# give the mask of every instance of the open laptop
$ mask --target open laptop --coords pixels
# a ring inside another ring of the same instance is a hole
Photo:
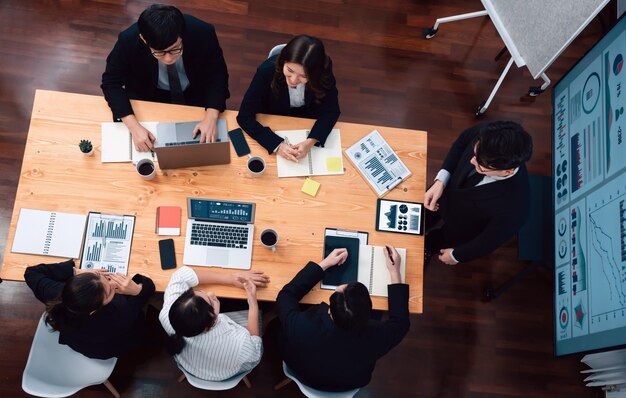
[[[228,268],[245,269],[251,269],[252,246],[254,229],[255,203],[217,200],[215,199],[187,198],[187,209],[188,219],[186,233],[183,263],[187,265],[206,266],[215,266]]]
[[[157,126],[157,138],[154,151],[157,153],[158,164],[161,169],[171,169],[210,165],[226,164],[230,163],[230,147],[225,119],[218,119],[217,124],[217,142],[213,143],[200,143],[200,133],[194,140],[193,135],[193,131],[198,122],[159,123]]]

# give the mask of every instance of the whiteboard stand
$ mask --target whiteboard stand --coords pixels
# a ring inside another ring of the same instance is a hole
[[[610,0],[555,0],[548,2],[541,0],[481,0],[485,10],[437,19],[432,27],[424,30],[424,37],[431,40],[438,32],[440,24],[484,16],[489,16],[501,37],[511,57],[487,99],[478,108],[475,115],[479,117],[485,113],[514,62],[518,68],[526,66],[535,80],[542,78],[543,82],[540,86],[529,86],[528,95],[536,96],[545,91],[551,82],[545,71],[561,53],[578,35]],[[504,49],[496,57],[496,61],[503,55]]]

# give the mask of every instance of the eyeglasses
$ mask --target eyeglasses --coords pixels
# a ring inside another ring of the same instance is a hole
[[[181,54],[183,50],[183,48],[182,43],[180,47],[179,47],[168,50],[152,50],[151,48],[151,54],[157,58],[161,58],[168,54],[173,55],[171,56],[176,56]]]

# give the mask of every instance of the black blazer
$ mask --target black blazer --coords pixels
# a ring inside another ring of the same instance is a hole
[[[107,58],[105,71],[102,76],[101,88],[112,111],[114,120],[118,122],[120,118],[133,113],[129,99],[133,99],[162,102],[157,95],[158,69],[158,61],[151,53],[149,47],[140,39],[137,24],[135,23],[119,34],[118,40]],[[230,95],[228,88],[228,74],[226,64],[213,26],[189,15],[185,15],[185,29],[183,33],[183,64],[190,84],[185,93],[186,104],[217,109],[221,112],[225,109],[225,101]]]
[[[528,174],[524,163],[520,166],[518,171],[513,177],[483,185],[463,189],[460,185],[474,166],[469,162],[474,155],[474,140],[481,128],[480,124],[464,131],[454,143],[441,167],[451,173],[450,179],[439,202],[441,215],[444,220],[443,231],[445,243],[454,249],[454,257],[461,262],[466,262],[489,254],[518,232],[527,217],[529,209],[530,192]]]
[[[90,358],[105,359],[122,356],[129,351],[144,345],[147,329],[142,308],[156,289],[151,279],[141,275],[136,275],[132,278],[137,284],[142,284],[142,289],[139,295],[131,296],[116,294],[111,302],[91,315],[85,317],[77,330],[69,332],[60,332],[59,343],[67,345],[76,351]],[[56,264],[43,264],[28,267],[24,275],[26,283],[32,290],[38,300],[46,303],[58,297],[62,291],[65,281],[74,275],[74,262],[70,260],[65,262]]]
[[[262,63],[258,68],[242,101],[237,118],[237,122],[241,128],[267,150],[271,154],[283,140],[270,129],[261,125],[256,119],[256,115],[260,113],[288,116],[303,116],[293,114],[291,110],[287,84],[281,85],[278,98],[274,97],[271,87],[271,83],[274,75],[275,62],[279,55],[275,55]],[[323,147],[328,136],[339,117],[340,113],[336,83],[332,70],[332,62],[329,62],[329,71],[331,82],[330,88],[320,103],[316,103],[314,94],[309,88],[305,89],[305,117],[317,119],[312,127],[308,137],[318,140],[318,145]]]
[[[279,293],[277,297],[278,316],[281,324],[281,337],[280,344],[284,360],[302,382],[311,387],[327,391],[344,391],[365,386],[370,382],[376,361],[399,343],[408,331],[410,327],[408,305],[409,287],[405,284],[393,284],[388,286],[389,300],[389,319],[385,322],[370,320],[365,329],[359,334],[338,328],[328,314],[328,304],[324,303],[314,305],[303,311],[299,307],[299,302],[323,277],[324,273],[320,266],[310,261]]]

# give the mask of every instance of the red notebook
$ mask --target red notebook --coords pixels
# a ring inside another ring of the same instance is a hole
[[[181,208],[176,206],[161,206],[157,208],[156,225],[156,234],[161,235],[178,236],[180,235],[181,221]]]

